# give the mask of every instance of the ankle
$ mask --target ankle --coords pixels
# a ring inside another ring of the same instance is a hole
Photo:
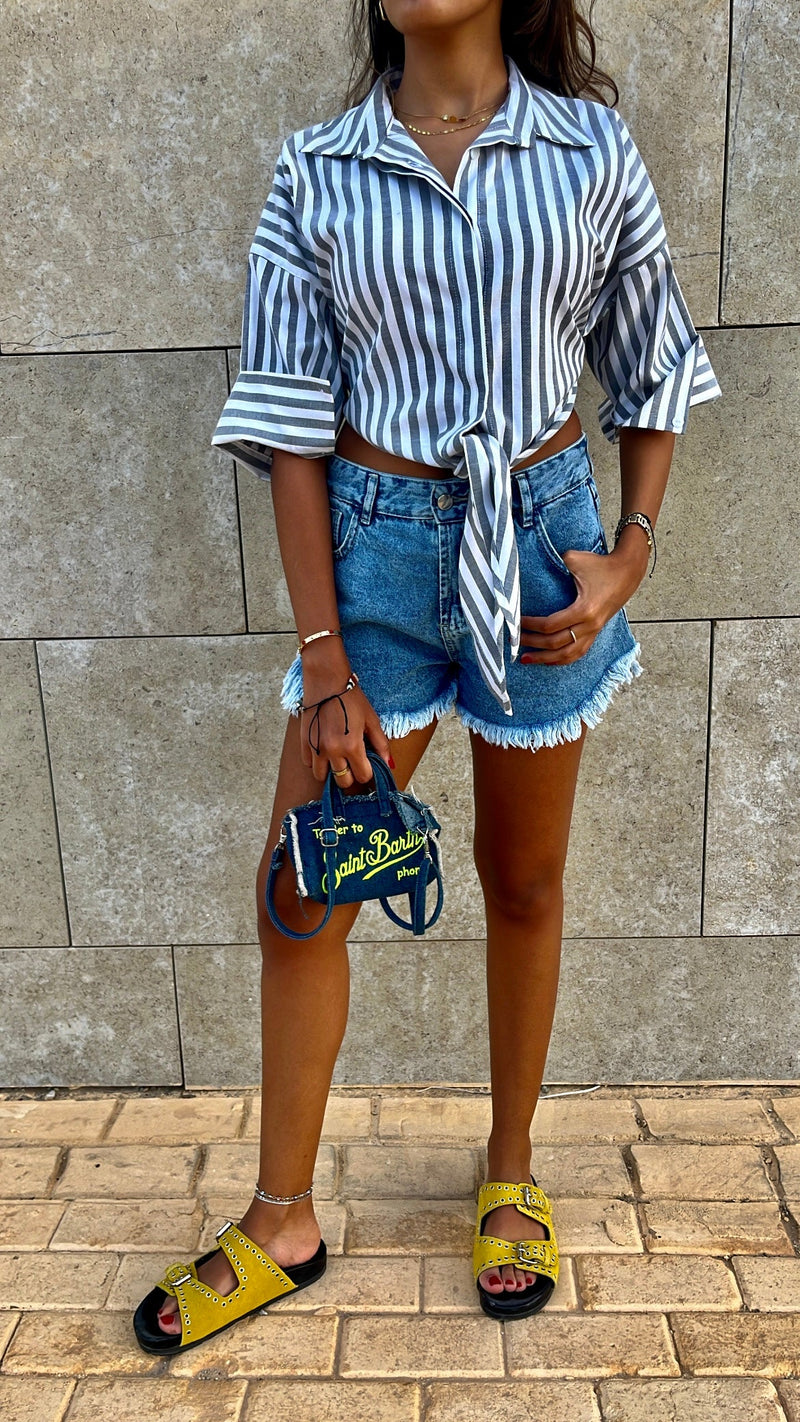
[[[526,1149],[510,1148],[490,1144],[487,1151],[487,1167],[486,1180],[491,1181],[499,1181],[513,1183],[528,1182],[531,1174],[531,1162],[530,1141]]]
[[[263,1202],[254,1196],[243,1217],[241,1227],[245,1233],[252,1232],[253,1237],[259,1240],[272,1238],[277,1235],[290,1234],[306,1234],[318,1228],[311,1196],[290,1205],[279,1205]]]

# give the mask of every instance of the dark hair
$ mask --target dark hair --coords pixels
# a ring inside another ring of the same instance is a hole
[[[503,0],[500,27],[503,52],[510,54],[526,77],[557,94],[574,97],[585,96],[605,102],[600,88],[607,85],[613,92],[613,105],[618,104],[619,92],[613,78],[595,65],[596,43],[590,22],[578,11],[575,0]],[[404,37],[390,23],[381,18],[377,0],[351,0],[349,35],[353,63],[349,85],[343,101],[343,109],[351,107],[363,100],[380,74],[390,67],[402,67],[404,60]],[[580,52],[580,37],[585,38],[589,51],[588,57]],[[595,0],[590,0],[590,19]]]

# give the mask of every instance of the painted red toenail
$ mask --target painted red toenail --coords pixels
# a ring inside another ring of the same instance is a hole
[[[490,1281],[489,1279],[490,1284],[496,1285],[501,1283],[501,1279],[497,1276],[490,1276]]]

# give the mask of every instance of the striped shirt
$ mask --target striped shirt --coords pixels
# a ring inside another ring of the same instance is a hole
[[[620,425],[684,432],[690,406],[722,394],[674,273],[659,202],[641,156],[618,110],[591,99],[558,96],[526,78],[510,54],[505,56],[510,86],[504,102],[463,153],[452,188],[392,111],[389,93],[401,80],[402,68],[386,69],[360,104],[286,137],[249,255],[242,327],[240,369],[211,440],[261,477],[270,478],[273,447],[313,458],[332,454],[342,419],[378,448],[469,480],[469,497],[459,557],[459,593],[484,681],[508,715],[513,714],[505,676],[503,629],[507,626],[512,661],[520,648],[520,587],[509,469],[550,440],[572,412],[584,357],[605,392],[597,416],[606,439],[617,444]]]

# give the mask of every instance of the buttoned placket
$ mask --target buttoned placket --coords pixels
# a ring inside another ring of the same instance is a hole
[[[511,659],[518,657],[520,642],[520,599],[518,558],[511,511],[510,459],[493,429],[488,399],[490,384],[485,307],[485,256],[478,217],[460,195],[463,185],[474,182],[476,205],[479,201],[477,173],[481,148],[499,140],[487,129],[463,153],[451,188],[435,165],[400,125],[395,131],[387,131],[380,149],[370,154],[371,161],[376,161],[389,171],[409,172],[427,181],[456,208],[469,225],[475,269],[481,359],[482,407],[473,422],[458,433],[466,475],[456,474],[470,481],[474,509],[484,502],[482,460],[488,461],[495,521],[488,558],[493,579],[492,596],[493,630],[490,647],[483,627],[471,618],[478,664],[488,688],[509,716],[514,714],[506,686],[502,638],[504,622],[508,627]],[[463,541],[459,565],[459,583],[462,588],[474,581],[468,567],[469,561]],[[497,541],[507,547],[509,563],[504,584]],[[497,525],[504,517],[505,525],[496,538]]]

